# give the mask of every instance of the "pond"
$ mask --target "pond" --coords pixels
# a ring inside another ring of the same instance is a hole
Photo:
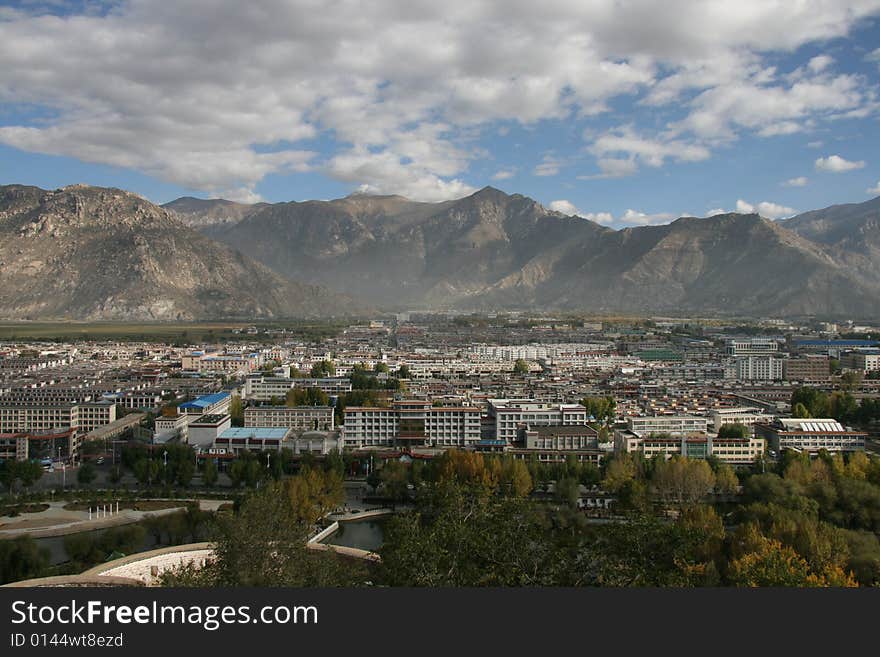
[[[68,562],[70,558],[66,551],[64,544],[65,538],[72,535],[90,535],[97,539],[101,534],[105,533],[108,529],[97,529],[79,533],[52,537],[35,538],[34,541],[38,547],[48,549],[49,553],[49,564],[53,566]],[[150,532],[146,532],[143,545],[134,552],[141,552],[150,550],[161,546],[156,540],[154,535]]]
[[[338,530],[322,539],[321,543],[372,551],[376,551],[382,546],[384,537],[384,525],[387,518],[371,518],[369,519],[340,521]]]

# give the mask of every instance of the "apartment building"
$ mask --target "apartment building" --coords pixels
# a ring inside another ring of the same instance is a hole
[[[797,358],[791,358],[783,361],[783,377],[785,381],[802,382],[827,382],[830,378],[830,360],[827,356],[819,355],[807,355]]]
[[[231,417],[227,414],[207,414],[189,422],[187,429],[187,442],[195,448],[206,450],[212,448],[215,441],[222,433],[231,427]]]
[[[255,406],[244,409],[244,427],[280,427],[289,428],[297,432],[320,430],[325,431],[332,431],[334,427],[334,408],[330,406],[299,406],[295,407],[279,406]]]
[[[880,371],[880,350],[860,350],[845,353],[841,357],[841,366],[848,369],[852,369],[864,372],[871,372]]]
[[[589,420],[585,407],[580,404],[562,404],[523,399],[488,399],[488,421],[494,428],[494,438],[511,444],[516,441],[519,429],[523,427],[587,425]]]
[[[395,401],[391,407],[346,407],[343,436],[345,447],[355,448],[385,446],[469,447],[475,445],[480,439],[480,409],[473,407],[433,407],[430,402],[419,400]]]
[[[822,449],[832,452],[842,452],[861,451],[865,450],[866,433],[848,430],[836,420],[828,418],[820,419],[780,418],[771,423],[760,423],[755,425],[756,433],[766,439],[769,448],[779,453],[786,448],[815,454]]]
[[[694,434],[686,436],[654,435],[641,436],[627,430],[615,431],[615,451],[632,453],[641,452],[646,459],[661,456],[668,459],[678,454],[690,458],[707,458],[711,456],[731,465],[749,465],[765,452],[766,442],[763,437],[735,438],[721,439],[715,436]]]
[[[708,426],[708,419],[704,417],[677,415],[656,415],[652,416],[631,416],[626,418],[627,430],[639,436],[643,436],[660,433],[678,435],[693,433],[706,433]]]
[[[711,415],[712,421],[712,428],[717,433],[722,426],[726,424],[742,424],[750,428],[754,432],[753,425],[758,422],[768,422],[774,420],[773,416],[766,413],[760,408],[754,407],[736,407],[732,408],[722,408],[714,410]]]
[[[779,341],[773,338],[755,337],[757,338],[735,339],[731,339],[726,342],[726,354],[733,356],[759,356],[774,355],[779,352]]]
[[[783,366],[784,360],[778,357],[770,356],[759,356],[751,355],[736,359],[736,379],[744,381],[774,381],[783,379]]]
[[[244,395],[246,399],[263,402],[267,402],[275,398],[283,399],[291,388],[317,388],[329,396],[336,396],[350,392],[352,388],[349,378],[338,377],[318,378],[300,378],[272,377],[254,375],[247,377],[245,382]]]

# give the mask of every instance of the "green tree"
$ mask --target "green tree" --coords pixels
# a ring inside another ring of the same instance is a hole
[[[205,462],[203,469],[202,477],[203,481],[206,486],[212,487],[217,483],[218,475],[217,466],[214,459],[208,458]]]
[[[525,375],[529,373],[529,365],[527,361],[520,358],[515,361],[513,369],[513,375]]]
[[[746,439],[750,437],[750,431],[748,427],[741,423],[733,423],[729,424],[723,424],[718,431],[718,437],[726,439]]]
[[[232,395],[230,400],[229,409],[229,413],[231,417],[232,426],[240,427],[244,425],[244,416],[243,418],[244,406],[241,397],[238,395]]]
[[[0,584],[4,584],[44,576],[49,566],[49,552],[47,548],[40,548],[31,536],[25,536],[12,539],[0,540]]]
[[[79,468],[77,474],[77,480],[79,484],[86,486],[90,485],[97,477],[96,469],[90,462],[85,462]]]
[[[311,378],[319,378],[335,376],[336,369],[334,363],[329,360],[325,360],[314,364],[311,369],[310,374]]]

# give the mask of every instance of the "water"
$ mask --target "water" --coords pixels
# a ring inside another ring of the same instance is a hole
[[[48,548],[49,552],[49,563],[53,566],[68,562],[70,558],[65,549],[64,545],[64,541],[67,535],[53,537],[35,538],[34,541],[39,548]],[[151,550],[159,546],[156,541],[154,536],[151,532],[147,532],[144,538],[144,544],[134,552],[141,552]],[[98,529],[76,534],[90,535],[97,537],[108,529]]]
[[[339,529],[323,539],[321,543],[372,551],[378,550],[382,545],[384,537],[383,526],[385,522],[385,518],[373,518],[371,519],[343,521],[339,523]]]

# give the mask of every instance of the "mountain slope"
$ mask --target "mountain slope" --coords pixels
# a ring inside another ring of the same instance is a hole
[[[693,312],[775,314],[856,313],[877,311],[879,280],[860,273],[857,261],[841,257],[830,245],[818,243],[759,216],[731,214],[705,218],[682,218],[666,226],[636,227],[615,231],[584,219],[549,211],[529,198],[487,187],[468,197],[439,204],[413,203],[399,197],[352,197],[326,202],[285,203],[266,206],[214,234],[287,276],[336,287],[381,306],[444,307],[483,309],[542,307],[616,312]]]
[[[280,317],[342,314],[347,301],[318,287],[294,283],[225,246],[215,242],[180,223],[175,216],[136,195],[115,189],[73,186],[53,191],[14,185],[0,188],[0,315],[6,319],[51,318],[156,320],[249,317]]]
[[[837,205],[801,214],[784,222],[785,227],[808,239],[821,244],[840,262],[849,268],[857,278],[870,284],[880,284],[880,197],[862,203]]]

